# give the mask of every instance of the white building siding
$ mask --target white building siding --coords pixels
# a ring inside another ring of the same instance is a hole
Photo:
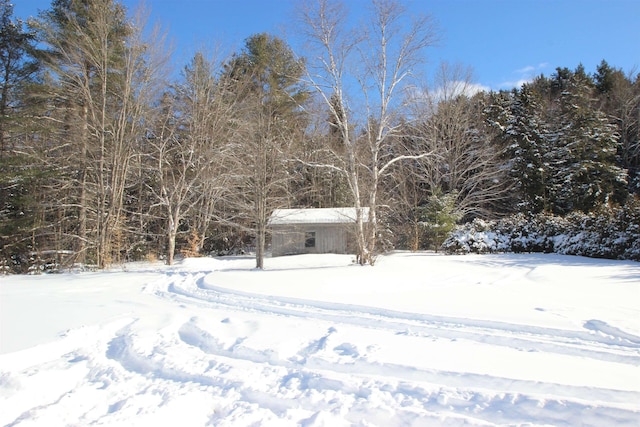
[[[303,224],[305,225],[283,226],[272,226],[272,255],[277,256],[294,254],[317,253],[337,253],[341,254],[348,253],[347,236],[350,227],[343,224],[330,225],[324,224]],[[309,245],[312,235],[313,237],[313,246]]]
[[[310,209],[275,209],[270,217],[269,224],[272,232],[271,249],[272,256],[312,253],[335,253],[342,254],[353,253],[355,249],[351,243],[358,211],[354,208],[314,208]],[[368,222],[369,208],[363,207],[360,212],[364,222]]]

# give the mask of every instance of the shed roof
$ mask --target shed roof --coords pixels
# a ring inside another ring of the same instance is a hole
[[[356,208],[350,207],[345,208],[319,208],[297,209],[278,209],[274,210],[269,220],[269,225],[309,224],[337,224],[352,223],[356,221]],[[362,208],[363,221],[368,221],[368,208]]]

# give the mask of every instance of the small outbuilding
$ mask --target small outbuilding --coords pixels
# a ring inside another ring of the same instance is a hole
[[[317,253],[326,253],[345,254],[354,252],[353,235],[357,214],[355,208],[311,208],[307,209],[275,209],[270,218],[269,223],[272,233],[271,248],[272,256]],[[362,208],[363,222],[368,220],[368,208]]]

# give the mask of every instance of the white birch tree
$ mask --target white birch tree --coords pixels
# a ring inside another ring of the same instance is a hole
[[[327,148],[334,154],[334,163],[314,165],[339,171],[346,179],[357,214],[356,223],[357,261],[361,264],[374,264],[378,230],[379,192],[382,180],[386,178],[397,163],[403,160],[427,157],[430,153],[403,153],[399,147],[393,145],[399,140],[395,137],[401,129],[400,114],[403,107],[404,91],[409,88],[418,68],[424,64],[425,50],[434,44],[437,38],[436,28],[430,16],[410,16],[400,2],[392,0],[373,0],[370,4],[370,21],[365,27],[349,28],[345,4],[327,0],[319,0],[308,4],[301,11],[303,30],[309,42],[310,54],[307,77],[310,84],[327,106],[333,117],[332,125],[340,136],[341,146],[339,150]],[[368,217],[364,218],[363,212],[368,212]]]

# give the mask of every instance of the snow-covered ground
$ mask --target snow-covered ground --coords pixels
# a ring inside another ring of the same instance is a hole
[[[267,271],[254,271],[252,258],[188,259],[173,267],[148,264],[129,265],[124,269],[101,272],[0,278],[0,426],[73,426],[96,425],[129,426],[295,426],[379,426],[534,425],[599,426],[640,425],[640,264],[553,255],[473,255],[454,257],[423,253],[398,253],[381,257],[374,268],[351,265],[351,256],[323,255],[267,259]]]

